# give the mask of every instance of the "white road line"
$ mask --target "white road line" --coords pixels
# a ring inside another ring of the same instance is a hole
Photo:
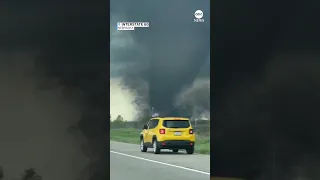
[[[118,152],[113,151],[109,151],[112,153],[125,156],[133,158],[142,160],[151,162],[155,163],[169,166],[178,168],[186,170],[195,172],[203,174],[210,175],[210,173],[203,171],[197,170],[190,168],[185,167],[171,164],[162,162],[149,159],[136,156],[131,155]]]

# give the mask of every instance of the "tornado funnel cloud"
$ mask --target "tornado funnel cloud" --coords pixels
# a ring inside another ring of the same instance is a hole
[[[179,109],[176,102],[178,96],[192,86],[193,82],[198,81],[199,74],[206,75],[200,78],[210,80],[209,73],[202,73],[204,64],[207,64],[210,48],[210,24],[209,0],[198,2],[189,0],[185,1],[162,1],[151,3],[145,0],[140,0],[133,2],[126,0],[119,1],[111,1],[111,27],[115,27],[117,22],[129,22],[131,21],[150,22],[150,28],[141,28],[131,32],[118,32],[115,30],[111,30],[111,39],[115,40],[111,47],[111,54],[113,54],[111,61],[111,79],[121,77],[123,81],[122,85],[124,89],[129,89],[136,92],[134,96],[135,101],[127,102],[132,106],[143,106],[145,110],[150,111],[152,107],[159,113],[163,115],[168,114],[174,109]],[[194,23],[194,13],[197,9],[201,9],[204,13],[205,23]],[[187,109],[183,109],[180,115],[187,115]],[[197,92],[192,95],[196,96]],[[184,6],[180,6],[183,2]]]

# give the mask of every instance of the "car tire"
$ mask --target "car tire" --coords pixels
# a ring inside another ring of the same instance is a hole
[[[147,152],[147,148],[144,144],[144,140],[145,139],[141,138],[140,143],[140,148],[141,152]]]
[[[193,147],[191,148],[187,148],[186,150],[187,154],[193,154],[194,152],[194,148]]]
[[[154,154],[159,154],[161,150],[159,147],[158,143],[156,139],[154,139],[153,142],[153,150]]]
[[[177,153],[179,150],[180,149],[172,149],[172,152]]]

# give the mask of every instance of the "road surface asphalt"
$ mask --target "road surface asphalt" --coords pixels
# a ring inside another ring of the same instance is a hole
[[[144,180],[144,179],[161,180],[209,180],[210,178],[209,174],[210,170],[210,159],[209,155],[205,155],[197,154],[189,155],[183,150],[179,151],[179,153],[173,153],[168,150],[161,150],[161,154],[153,154],[152,149],[148,149],[148,152],[141,152],[139,145],[110,141],[110,174],[111,180]]]

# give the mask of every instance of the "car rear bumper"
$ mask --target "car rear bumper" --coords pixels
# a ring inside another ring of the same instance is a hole
[[[159,148],[164,149],[171,149],[175,148],[180,149],[193,148],[195,144],[195,142],[194,141],[180,140],[170,140],[166,141],[162,141],[158,142],[158,144]]]

